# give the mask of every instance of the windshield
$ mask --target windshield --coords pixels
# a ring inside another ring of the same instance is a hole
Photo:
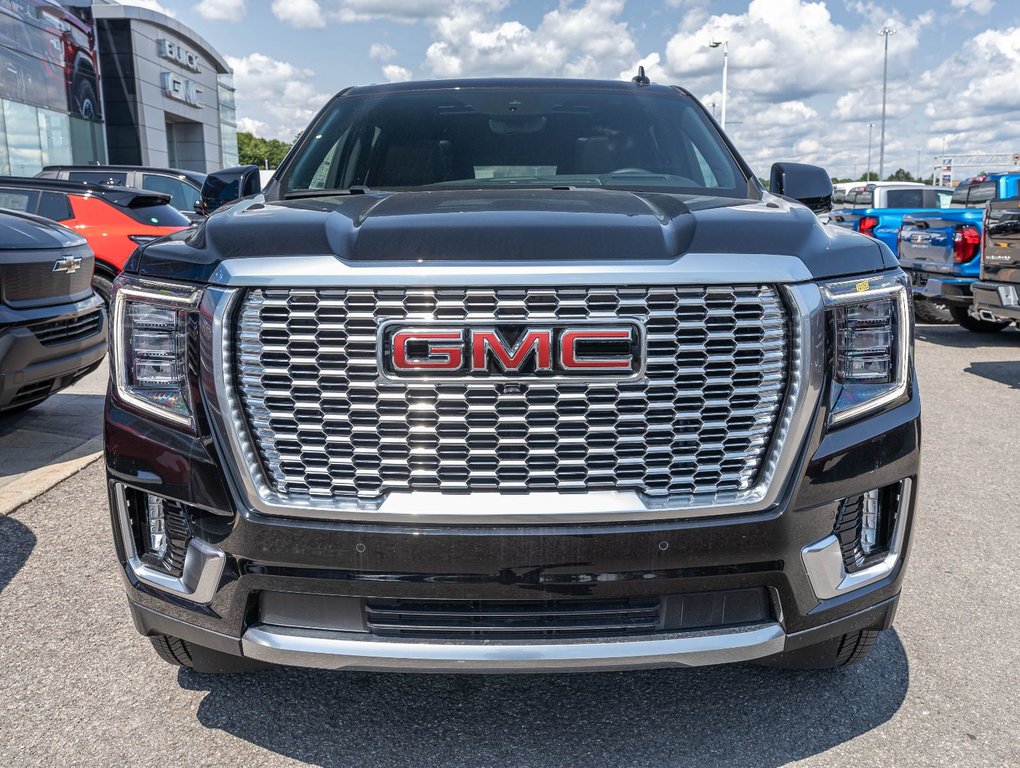
[[[470,87],[413,91],[340,97],[312,128],[282,180],[283,194],[305,190],[340,189],[362,186],[378,189],[486,188],[496,186],[578,186],[747,197],[748,179],[700,108],[687,96],[673,92],[589,88],[575,89],[528,87]]]

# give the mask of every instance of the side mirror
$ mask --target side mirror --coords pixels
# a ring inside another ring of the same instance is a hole
[[[831,179],[826,171],[819,166],[797,163],[776,163],[772,166],[770,180],[770,192],[801,202],[816,214],[831,211],[833,190]]]
[[[224,205],[242,198],[258,194],[261,190],[261,181],[258,167],[253,164],[225,169],[209,174],[206,178],[201,191],[201,198],[195,205],[196,214],[208,215]]]

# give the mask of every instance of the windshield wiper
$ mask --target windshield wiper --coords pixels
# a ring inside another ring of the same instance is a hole
[[[284,195],[284,199],[292,199],[309,198],[331,196],[356,195],[367,194],[370,190],[364,186],[353,186],[348,188],[301,189],[290,191]]]

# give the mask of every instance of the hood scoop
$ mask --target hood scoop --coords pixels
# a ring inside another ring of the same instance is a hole
[[[335,253],[344,261],[595,261],[625,258],[639,260],[673,259],[687,250],[694,235],[695,219],[683,204],[673,199],[670,205],[629,192],[602,190],[542,190],[448,191],[397,193],[378,200],[352,220],[343,215],[329,217],[326,234]]]

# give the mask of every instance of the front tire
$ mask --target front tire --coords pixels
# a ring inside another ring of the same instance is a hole
[[[949,324],[953,322],[953,318],[947,306],[927,299],[922,299],[916,298],[914,304],[914,312],[917,320],[924,323],[935,324]]]
[[[796,650],[785,652],[764,661],[765,665],[784,669],[803,670],[837,669],[857,663],[868,655],[881,631],[866,629],[844,635]]]
[[[156,635],[148,637],[158,656],[173,666],[208,674],[241,673],[260,671],[271,666],[262,662],[210,649],[173,636],[163,635]]]
[[[112,294],[113,287],[112,281],[103,275],[95,273],[92,279],[92,285],[94,292],[102,298],[108,310],[111,308]]]
[[[968,307],[958,306],[950,306],[949,309],[953,319],[957,324],[971,332],[985,334],[998,333],[1010,324],[1007,322],[996,322],[979,319],[971,315]]]

